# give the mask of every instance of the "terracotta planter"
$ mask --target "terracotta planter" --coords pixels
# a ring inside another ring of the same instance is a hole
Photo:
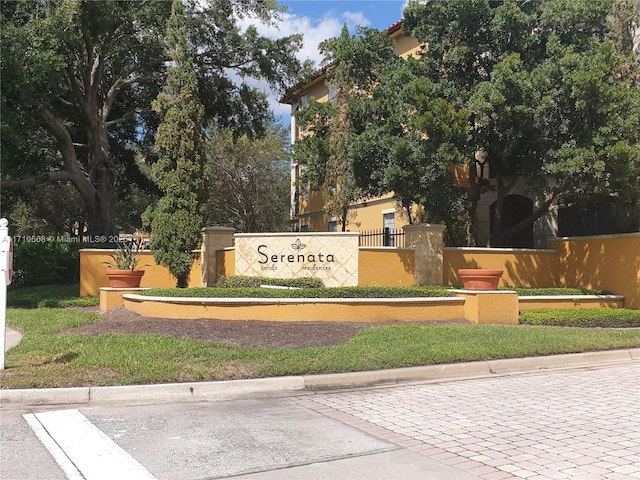
[[[463,282],[464,289],[475,290],[497,290],[499,281],[503,274],[503,270],[495,269],[458,269],[458,273]]]
[[[146,271],[142,270],[127,270],[107,269],[106,274],[109,279],[110,287],[117,288],[138,288],[140,285],[142,277]]]

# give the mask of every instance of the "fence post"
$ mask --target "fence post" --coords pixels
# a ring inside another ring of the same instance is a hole
[[[235,229],[228,227],[205,227],[202,231],[203,239],[201,253],[201,282],[202,286],[213,286],[217,279],[217,275],[216,252],[225,248],[233,246]]]
[[[4,370],[5,366],[6,327],[6,316],[7,286],[12,282],[13,258],[13,246],[11,237],[8,234],[8,220],[3,217],[0,221],[0,350],[0,370]]]
[[[414,248],[414,283],[417,285],[442,285],[444,281],[443,278],[443,237],[445,226],[437,224],[415,224],[402,227],[405,233],[405,248]]]

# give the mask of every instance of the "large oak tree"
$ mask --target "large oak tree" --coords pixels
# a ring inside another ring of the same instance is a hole
[[[2,192],[30,189],[48,183],[70,184],[76,189],[84,205],[90,235],[115,234],[116,174],[131,157],[131,147],[136,146],[151,163],[155,158],[152,141],[159,119],[151,109],[151,103],[165,83],[168,54],[165,47],[166,22],[170,14],[171,2],[138,0],[134,2],[62,0],[26,0],[21,2],[4,1],[0,4],[2,19]],[[265,78],[273,87],[282,88],[295,82],[304,69],[292,54],[301,46],[301,37],[295,36],[274,40],[260,37],[253,26],[241,33],[236,20],[244,14],[265,21],[271,21],[280,11],[274,0],[260,1],[211,0],[207,2],[185,2],[186,28],[205,112],[204,120],[239,129],[250,134],[262,133],[270,116],[264,94],[248,86],[241,78]],[[127,168],[136,165],[129,160]]]

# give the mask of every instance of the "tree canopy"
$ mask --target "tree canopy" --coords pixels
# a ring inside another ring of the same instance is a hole
[[[469,111],[470,148],[475,152],[481,151],[490,171],[491,182],[483,183],[474,164],[469,168],[471,187],[467,197],[470,222],[475,221],[478,196],[484,191],[493,190],[497,194],[491,244],[508,246],[514,235],[546,213],[552,202],[565,204],[596,195],[612,195],[631,206],[638,203],[638,180],[640,172],[640,99],[637,81],[637,65],[608,36],[613,0],[542,0],[530,2],[475,0],[440,0],[426,3],[412,2],[405,11],[404,32],[429,46],[421,58],[435,98],[446,101],[455,109]],[[533,215],[506,229],[501,222],[504,198],[520,180],[524,180],[531,193],[539,199]],[[423,131],[428,138],[432,130],[428,128]]]
[[[152,163],[158,158],[152,143],[160,119],[150,106],[164,85],[169,56],[165,46],[166,23],[170,15],[171,3],[166,1],[106,2],[63,0],[27,0],[22,2],[4,1],[0,2],[2,54],[2,188],[4,200],[11,199],[7,194],[48,184],[71,184],[82,200],[90,235],[114,234],[121,219],[116,217],[118,199],[128,182],[121,178],[134,179],[142,157],[146,163]],[[301,36],[295,35],[275,40],[261,37],[253,26],[242,32],[237,24],[240,16],[250,16],[271,22],[281,10],[274,0],[256,1],[211,0],[205,1],[185,1],[185,25],[188,51],[193,59],[205,124],[211,122],[252,135],[264,133],[271,119],[264,93],[250,87],[243,79],[258,77],[267,80],[273,87],[282,89],[298,80],[306,70],[293,55],[301,45]]]
[[[512,0],[432,0],[410,1],[404,13],[403,32],[417,39],[422,48],[407,58],[365,55],[370,51],[388,52],[375,43],[375,32],[350,37],[347,32],[327,44],[327,85],[339,88],[330,104],[312,103],[296,115],[311,135],[303,137],[294,147],[294,156],[305,166],[313,187],[339,191],[337,178],[345,180],[349,191],[363,197],[393,192],[411,220],[447,223],[450,244],[476,244],[477,210],[482,193],[493,192],[491,245],[512,246],[520,234],[555,205],[567,205],[600,197],[613,198],[634,214],[636,229],[640,214],[640,97],[637,55],[630,38],[639,19],[628,0],[539,0],[524,2]],[[518,187],[537,200],[531,214],[513,224],[504,220],[505,198]],[[336,170],[350,173],[344,177],[335,177]],[[346,71],[344,84],[335,82]],[[371,79],[362,73],[368,70],[376,75]],[[411,218],[416,206],[421,218]],[[355,198],[345,196],[343,205]]]
[[[236,136],[231,129],[220,129],[210,130],[206,148],[206,187],[209,192],[206,217],[206,225],[223,225],[234,228],[240,232],[278,232],[288,230],[290,219],[290,205],[288,201],[290,190],[289,132],[275,123],[263,138],[252,138],[247,135]]]
[[[386,33],[360,26],[354,35],[350,34],[345,24],[340,36],[321,43],[320,50],[324,55],[327,83],[331,99],[330,103],[320,103],[313,98],[308,106],[297,113],[296,118],[298,123],[309,132],[293,145],[293,160],[306,168],[302,182],[311,182],[314,188],[321,190],[325,201],[325,208],[328,215],[337,217],[343,230],[347,228],[349,205],[366,194],[356,183],[351,146],[357,127],[353,122],[356,117],[351,110],[357,103],[357,97],[371,91],[378,80],[385,64],[394,60],[393,43]]]

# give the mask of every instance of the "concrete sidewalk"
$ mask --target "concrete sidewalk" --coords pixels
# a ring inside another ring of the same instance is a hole
[[[11,348],[19,344],[22,338],[22,334],[18,331],[8,327],[6,327],[5,332],[5,352]]]

